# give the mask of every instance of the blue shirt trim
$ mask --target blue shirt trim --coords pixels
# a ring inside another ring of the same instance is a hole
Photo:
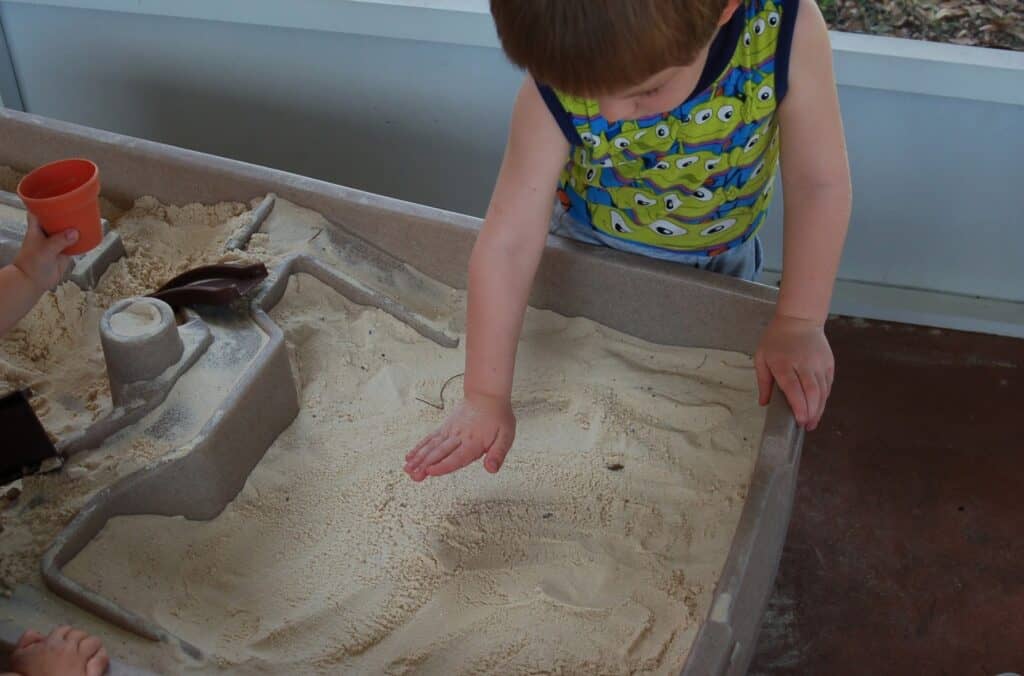
[[[795,25],[801,0],[781,0],[782,14],[780,30],[777,42],[775,58],[776,100],[780,105],[788,91],[788,74],[792,43],[795,29]]]
[[[582,141],[575,127],[572,122],[571,117],[559,101],[555,92],[550,86],[536,83],[539,92],[544,102],[553,116],[563,134],[571,146],[578,146],[582,145]]]

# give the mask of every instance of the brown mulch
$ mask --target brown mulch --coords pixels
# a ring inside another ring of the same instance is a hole
[[[831,29],[837,30],[1003,49],[1024,51],[1024,0],[817,0]]]

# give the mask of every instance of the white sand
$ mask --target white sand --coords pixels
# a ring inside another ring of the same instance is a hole
[[[134,301],[110,317],[110,327],[116,334],[126,337],[134,337],[146,335],[152,333],[161,326],[161,317],[160,312],[153,304],[141,301]]]
[[[302,386],[302,413],[262,460],[238,498],[215,520],[203,523],[153,516],[116,518],[67,569],[71,576],[136,611],[141,611],[219,660],[233,672],[280,673],[674,673],[681,666],[706,609],[739,517],[762,420],[754,399],[749,359],[726,353],[656,347],[587,322],[531,310],[515,385],[520,436],[501,474],[491,477],[477,465],[447,478],[414,485],[401,471],[403,454],[444,414],[416,398],[439,404],[441,385],[462,368],[462,351],[441,349],[382,312],[352,305],[312,278],[299,277],[273,315],[286,331]],[[462,387],[456,380],[444,392],[448,407]]]
[[[353,305],[314,280],[300,276],[273,315],[286,331],[301,386],[302,412],[257,468],[239,497],[217,519],[202,524],[158,517],[117,518],[68,568],[69,574],[202,648],[215,662],[197,670],[236,673],[676,673],[707,610],[742,507],[764,416],[756,405],[751,360],[737,354],[652,346],[585,321],[530,311],[515,383],[520,436],[501,474],[491,477],[478,466],[416,486],[400,471],[405,451],[445,415],[429,404],[451,406],[462,389],[460,378],[442,386],[462,370],[462,351],[441,349],[382,312]],[[143,198],[118,223],[131,255],[108,272],[95,293],[63,285],[0,343],[0,383],[31,384],[46,427],[60,435],[97,419],[110,404],[95,330],[102,310],[121,297],[147,292],[188,267],[225,259],[222,245],[244,218],[245,205],[171,208]],[[70,472],[26,478],[23,497],[0,512],[4,530],[0,579],[7,587],[26,584],[39,589],[38,556],[92,493],[170,449],[166,444],[137,443],[128,435],[73,460]],[[290,251],[308,250],[374,279],[330,243],[335,233],[318,236],[325,223],[312,213],[281,201],[254,245],[254,255],[271,260]],[[112,653],[169,674],[186,668],[78,610],[60,617],[104,634]],[[402,289],[403,299],[444,298],[457,323],[461,294],[427,284]],[[6,619],[30,623],[13,605]]]

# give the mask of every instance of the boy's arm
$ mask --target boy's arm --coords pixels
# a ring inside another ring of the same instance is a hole
[[[467,334],[467,359],[464,386],[467,395],[479,395],[507,400],[511,395],[515,354],[530,290],[547,239],[558,178],[568,159],[568,144],[542,99],[532,79],[527,78],[520,90],[513,111],[509,137],[504,158],[482,229],[475,244],[469,267]]]
[[[756,360],[762,404],[770,399],[772,381],[777,382],[789,401],[798,423],[813,431],[820,420],[834,377],[834,360],[823,331],[850,216],[852,194],[849,170],[826,24],[814,0],[801,0],[792,46],[788,91],[779,109],[783,184],[785,201],[783,278],[775,316],[762,338]]]
[[[423,439],[406,457],[405,471],[415,480],[456,471],[486,454],[485,468],[492,473],[499,470],[515,436],[515,421],[510,404],[516,351],[530,290],[546,241],[558,177],[568,158],[569,145],[529,76],[521,87],[513,110],[507,146],[491,201],[470,259],[469,274],[464,400],[437,431]]]
[[[34,218],[29,214],[25,238],[15,262],[0,269],[0,336],[10,329],[26,314],[30,311],[41,295],[58,283],[71,260],[60,252],[77,241],[78,231],[71,229],[47,238]]]

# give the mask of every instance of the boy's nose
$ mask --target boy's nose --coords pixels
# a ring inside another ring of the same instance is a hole
[[[597,100],[601,114],[608,122],[615,122],[627,118],[632,112],[635,107],[633,103],[627,99],[599,98]]]

